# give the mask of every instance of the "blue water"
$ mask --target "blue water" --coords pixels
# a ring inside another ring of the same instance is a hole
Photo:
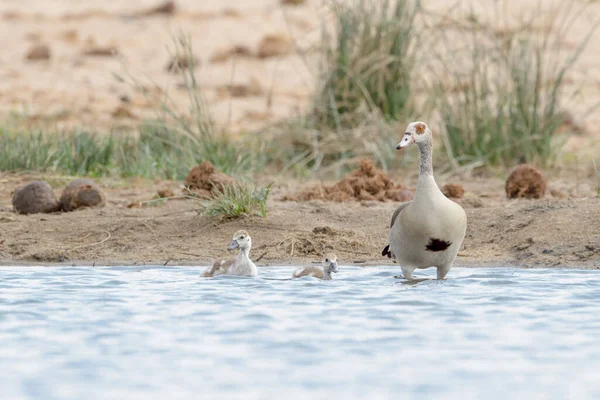
[[[393,276],[400,272],[394,267],[364,268],[342,266],[332,282],[307,278],[291,281],[274,281],[261,278],[288,278],[293,268],[261,268],[259,278],[198,278],[200,267],[137,268],[0,268],[0,399],[25,399],[286,399],[564,399],[600,399],[600,272],[580,270],[471,269],[453,268],[446,282],[431,280],[409,286]],[[421,277],[434,277],[434,269],[417,273]]]

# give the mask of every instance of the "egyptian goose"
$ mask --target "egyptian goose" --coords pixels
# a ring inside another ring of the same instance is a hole
[[[313,266],[296,269],[292,275],[292,279],[309,276],[325,280],[331,280],[332,278],[331,273],[338,273],[337,264],[337,258],[335,254],[329,253],[331,254],[326,254],[322,262],[322,266]]]
[[[220,275],[250,276],[252,277],[257,275],[257,268],[256,266],[249,257],[252,242],[249,234],[244,230],[238,230],[233,236],[232,241],[227,248],[228,252],[239,248],[239,253],[237,258],[225,259],[220,259],[214,262],[212,267],[203,272],[200,276],[203,277],[212,277]]]
[[[384,248],[382,255],[395,258],[401,266],[403,276],[410,280],[415,269],[422,269],[432,267],[437,267],[437,279],[444,279],[452,266],[465,236],[467,222],[466,213],[460,205],[448,199],[439,189],[434,179],[432,164],[432,132],[424,122],[412,122],[408,126],[405,134],[400,142],[395,148],[399,150],[413,143],[417,144],[420,154],[420,172],[415,196],[412,201],[401,204],[392,215],[389,234],[389,244]]]

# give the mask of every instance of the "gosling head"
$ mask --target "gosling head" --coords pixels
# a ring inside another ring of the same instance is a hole
[[[430,141],[432,137],[432,133],[428,126],[423,122],[417,121],[409,124],[403,137],[396,147],[397,151],[414,143],[424,143]]]
[[[228,251],[232,251],[236,249],[248,250],[251,246],[251,238],[248,233],[244,230],[238,230],[233,236],[232,241],[227,248]]]
[[[330,272],[336,273],[338,272],[337,265],[337,257],[334,253],[329,253],[325,255],[325,256],[322,263],[323,269]]]

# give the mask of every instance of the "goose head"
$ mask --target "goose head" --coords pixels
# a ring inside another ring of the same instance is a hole
[[[337,265],[337,257],[336,255],[332,253],[327,253],[323,259],[322,265],[324,270],[327,271],[331,272],[336,273],[338,272]]]
[[[414,143],[426,143],[431,141],[432,137],[432,133],[428,126],[423,122],[417,121],[409,124],[402,139],[396,147],[397,151]]]
[[[238,230],[233,236],[232,241],[227,248],[228,251],[232,251],[236,249],[249,250],[251,246],[251,238],[248,233],[244,230]]]

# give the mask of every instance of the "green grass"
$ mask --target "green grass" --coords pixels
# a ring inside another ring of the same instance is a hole
[[[524,17],[518,29],[492,30],[489,22],[472,18],[446,33],[454,35],[454,41],[449,35],[443,42],[444,49],[436,55],[439,62],[433,67],[438,78],[432,88],[431,94],[446,132],[449,153],[456,163],[465,164],[477,162],[495,165],[514,165],[518,160],[546,165],[553,161],[564,141],[557,135],[558,130],[565,121],[563,112],[571,99],[565,89],[565,77],[579,58],[595,30],[595,26],[575,49],[568,50],[562,41],[569,28],[575,24],[585,9],[568,0],[549,13]],[[499,11],[493,16],[497,20],[502,20],[506,17]],[[459,47],[452,47],[452,43],[457,43]]]
[[[63,132],[30,132],[0,127],[0,171],[38,171],[64,173],[71,175],[139,177],[174,179],[184,179],[191,168],[203,161],[210,161],[222,172],[235,176],[247,176],[265,167],[266,159],[248,151],[249,144],[242,141],[232,141],[224,133],[216,132],[211,117],[195,76],[193,66],[195,58],[191,50],[191,42],[188,36],[181,34],[174,41],[175,54],[185,59],[191,67],[180,71],[188,98],[188,110],[178,111],[170,97],[166,95],[162,98],[155,117],[140,124],[137,135],[127,134],[96,134],[83,131]],[[138,80],[130,76],[116,78],[131,85],[135,89],[148,94],[148,88]]]
[[[159,146],[159,148],[149,149],[148,153],[156,154],[161,147],[165,148],[167,152],[176,154],[182,163],[194,160],[182,168],[188,169],[202,161],[210,161],[221,171],[228,174],[246,176],[258,169],[264,168],[264,159],[254,156],[251,152],[245,151],[246,143],[242,143],[231,140],[226,133],[217,131],[215,127],[207,104],[197,80],[195,73],[196,58],[192,51],[192,43],[189,35],[181,33],[174,40],[174,57],[185,61],[189,68],[178,69],[188,98],[186,111],[178,109],[171,97],[167,93],[162,97],[154,119],[146,122],[142,127],[142,134],[153,138],[151,142]],[[143,93],[149,93],[146,85],[130,74],[116,75],[117,80],[128,83],[135,89]],[[177,172],[176,176],[181,176],[181,172],[178,167],[173,166]]]
[[[220,217],[225,219],[236,218],[247,216],[254,216],[267,217],[267,202],[271,189],[271,185],[264,187],[252,186],[248,184],[238,182],[232,185],[227,185],[220,187],[215,187],[213,191],[214,197],[208,198],[197,198],[190,192],[192,196],[197,199],[199,207],[198,214],[209,216]]]
[[[24,171],[53,172],[77,176],[113,176],[128,177],[137,176],[149,178],[184,179],[191,167],[197,164],[197,160],[188,152],[176,147],[164,146],[159,137],[142,129],[139,138],[129,136],[92,134],[85,132],[74,132],[66,134],[54,133],[26,133],[4,129],[0,133],[0,171]]]
[[[332,35],[327,26],[322,27],[322,59],[320,68],[322,75],[314,100],[313,117],[317,125],[340,129],[354,126],[365,114],[375,110],[387,119],[401,119],[409,113],[414,105],[412,97],[414,70],[417,60],[416,41],[420,40],[417,19],[420,8],[420,0],[353,0],[350,4],[334,3],[332,9],[335,20],[335,31]]]

